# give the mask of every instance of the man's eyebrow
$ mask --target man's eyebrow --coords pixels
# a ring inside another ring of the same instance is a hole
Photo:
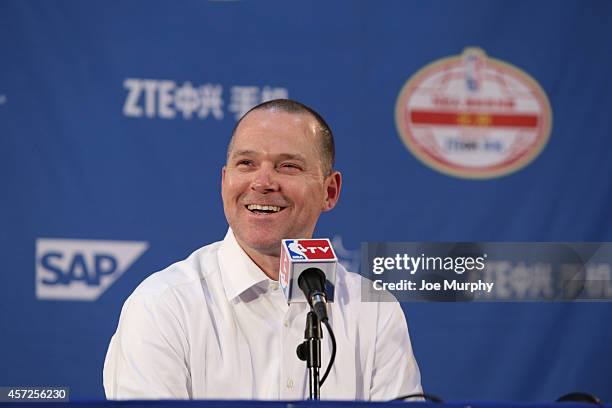
[[[304,156],[300,154],[296,153],[282,153],[277,155],[277,158],[281,160],[294,160],[302,162],[307,162]],[[259,154],[252,150],[237,150],[232,153],[230,157],[252,156],[256,156]]]
[[[304,162],[306,161],[304,157],[300,154],[295,154],[285,153],[281,153],[283,154],[279,154],[278,157],[283,160],[294,160]]]
[[[238,151],[234,151],[231,155],[231,157],[242,156],[252,156],[256,155],[256,152],[251,150],[236,150]]]

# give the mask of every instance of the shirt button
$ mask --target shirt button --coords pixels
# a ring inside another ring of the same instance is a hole
[[[289,327],[289,322],[288,320],[284,320],[283,324],[285,327]]]
[[[270,281],[270,285],[269,287],[273,290],[277,290],[279,287],[279,283],[274,281],[272,281],[271,283]]]
[[[287,381],[287,387],[288,389],[292,389],[294,385],[293,381],[290,377]]]

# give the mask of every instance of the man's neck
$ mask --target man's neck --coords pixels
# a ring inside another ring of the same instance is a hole
[[[278,280],[279,276],[279,268],[280,256],[274,256],[264,255],[256,252],[252,254],[246,251],[247,254],[253,261],[270,279],[274,280]]]
[[[264,253],[259,252],[253,249],[241,244],[236,236],[236,240],[238,244],[249,257],[264,273],[268,277],[273,280],[278,280],[279,275],[279,271],[280,255],[276,254],[269,255]]]

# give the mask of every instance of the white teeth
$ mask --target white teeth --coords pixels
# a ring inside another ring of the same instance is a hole
[[[279,212],[281,209],[281,207],[269,205],[250,204],[246,207],[251,211],[256,210],[266,211]]]

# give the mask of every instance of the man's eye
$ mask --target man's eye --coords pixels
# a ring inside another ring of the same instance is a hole
[[[248,166],[252,165],[253,162],[251,160],[243,159],[244,160],[240,160],[237,162],[237,166]]]
[[[282,165],[281,163],[281,168],[283,168],[291,170],[301,170],[301,167],[298,165],[294,163],[283,163]]]

